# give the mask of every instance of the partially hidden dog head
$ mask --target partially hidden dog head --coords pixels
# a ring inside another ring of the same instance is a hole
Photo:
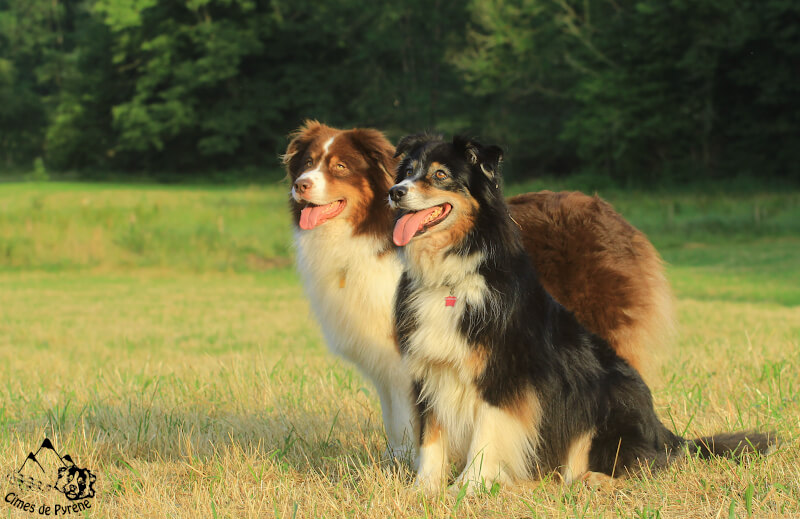
[[[391,227],[391,212],[386,204],[386,196],[390,187],[397,160],[394,156],[394,148],[380,131],[373,129],[360,129],[340,130],[309,119],[294,133],[282,159],[292,185],[290,205],[298,228],[307,231],[315,229],[329,221],[349,222],[355,234],[374,232],[388,234],[387,226]]]
[[[390,205],[399,211],[393,233],[393,242],[399,246],[405,246],[414,239],[422,236],[435,237],[440,244],[458,244],[473,228],[479,208],[490,208],[503,201],[499,186],[502,151],[498,146],[484,146],[476,141],[457,136],[449,143],[439,135],[421,134],[404,137],[397,145],[396,154],[403,157],[397,169],[396,183],[389,191]]]

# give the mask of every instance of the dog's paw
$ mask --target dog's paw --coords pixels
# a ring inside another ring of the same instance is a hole
[[[487,493],[494,496],[504,484],[510,484],[512,480],[505,471],[499,469],[495,471],[491,471],[487,473],[483,473],[479,470],[471,470],[468,468],[462,472],[448,488],[449,493],[456,495],[463,493],[469,496],[481,493]]]
[[[428,477],[418,474],[414,481],[414,488],[415,488],[430,497],[437,496],[441,491],[443,487],[443,482],[441,478],[432,477]]]
[[[582,483],[589,487],[601,490],[612,490],[616,484],[616,479],[606,474],[598,472],[586,472],[580,479]]]
[[[476,494],[479,486],[472,482],[457,481],[452,484],[448,486],[447,491],[451,496],[456,497],[462,494],[466,496],[471,496]]]

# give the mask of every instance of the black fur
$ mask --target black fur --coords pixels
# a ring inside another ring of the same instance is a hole
[[[688,441],[668,430],[656,416],[650,391],[638,373],[615,353],[605,340],[590,333],[544,290],[524,248],[517,227],[511,219],[498,182],[502,153],[498,147],[485,147],[474,141],[458,137],[447,143],[440,136],[421,134],[403,138],[397,146],[398,155],[405,155],[398,168],[398,183],[407,177],[406,171],[413,165],[422,172],[433,161],[445,164],[453,174],[444,182],[422,177],[416,182],[428,182],[432,188],[459,193],[475,199],[478,206],[471,229],[462,240],[445,247],[441,254],[468,255],[481,250],[485,258],[477,270],[490,289],[480,308],[467,307],[460,323],[460,332],[472,347],[479,345],[488,350],[487,366],[474,383],[484,401],[498,407],[510,406],[526,388],[533,387],[541,404],[543,417],[539,429],[538,466],[529,466],[530,476],[551,471],[563,465],[572,441],[591,430],[596,430],[589,455],[589,470],[617,476],[636,470],[644,463],[655,469],[664,466],[686,446],[690,453],[732,456],[746,450],[764,452],[775,442],[774,436],[756,433],[723,435]],[[409,302],[423,287],[406,269],[397,291],[395,303],[395,325],[401,351],[408,355],[408,339],[420,324]],[[420,410],[423,418],[428,411],[423,399]]]

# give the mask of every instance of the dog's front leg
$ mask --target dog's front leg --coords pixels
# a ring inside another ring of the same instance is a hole
[[[482,488],[489,490],[494,483],[505,484],[524,477],[528,472],[528,462],[532,457],[533,444],[531,440],[534,435],[530,429],[531,424],[525,423],[512,411],[484,403],[478,409],[475,426],[466,461],[466,466],[451,488],[455,493],[464,485],[468,485],[468,492],[472,493]]]
[[[450,464],[449,459],[449,449],[447,433],[436,418],[432,410],[426,409],[421,414],[420,421],[422,439],[419,451],[419,467],[415,481],[415,485],[429,495],[435,495],[443,488],[449,475]]]
[[[384,456],[385,459],[390,460],[400,457],[402,446],[402,438],[397,436],[394,424],[395,420],[394,417],[392,401],[392,390],[389,385],[380,380],[375,383],[378,394],[387,443],[387,447]]]
[[[396,450],[396,457],[400,457],[409,462],[413,468],[417,469],[418,443],[420,436],[418,409],[415,404],[416,400],[416,395],[412,388],[397,384],[392,390],[391,394],[393,415],[392,420],[392,426],[395,431],[395,436],[401,438],[402,448],[398,453]]]
[[[384,455],[384,459],[408,462],[413,467],[415,462],[418,434],[418,423],[417,410],[414,403],[410,380],[398,376],[396,380],[382,381],[376,381],[376,386],[380,402],[385,432],[388,445]]]

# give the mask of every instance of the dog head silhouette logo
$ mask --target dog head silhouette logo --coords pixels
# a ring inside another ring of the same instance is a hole
[[[78,507],[73,511],[85,510],[91,506],[87,499],[95,497],[95,485],[97,478],[88,468],[79,467],[68,454],[61,456],[47,437],[35,452],[30,452],[20,467],[15,471],[8,474],[7,479],[23,491],[27,490],[46,493],[53,490],[62,494],[70,501],[83,501],[82,503],[66,505],[54,505],[56,512]],[[36,508],[15,492],[8,492],[5,501],[11,506],[26,511],[31,512]],[[42,509],[50,510],[46,505],[42,505]]]

